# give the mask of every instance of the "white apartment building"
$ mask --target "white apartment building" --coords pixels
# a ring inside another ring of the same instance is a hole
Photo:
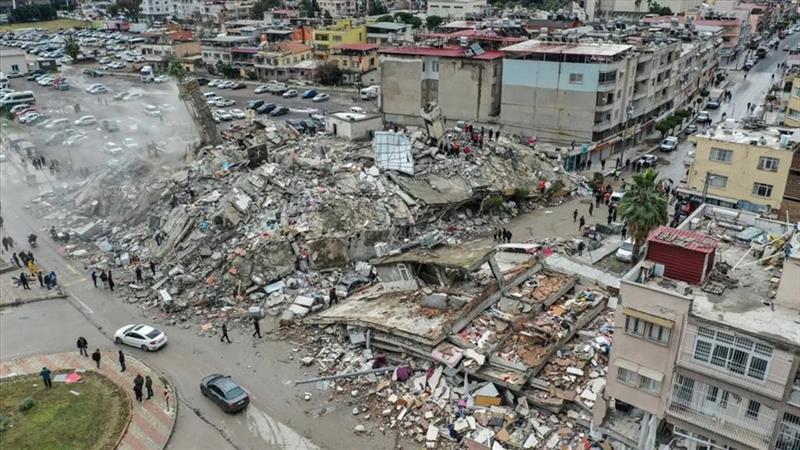
[[[620,281],[620,302],[615,313],[615,334],[607,378],[607,399],[619,408],[627,403],[644,413],[637,450],[654,450],[658,437],[669,433],[670,447],[697,450],[797,450],[800,446],[800,297],[800,226],[764,219],[753,213],[703,204],[677,228],[661,227],[652,232],[647,242],[646,257]]]
[[[171,16],[175,10],[175,6],[173,0],[142,0],[140,7],[141,12],[140,13],[145,20],[152,21],[158,21],[163,20]]]
[[[326,11],[334,18],[348,18],[356,16],[358,12],[358,2],[355,0],[318,0],[318,4],[321,10]]]
[[[429,16],[433,15],[455,20],[468,18],[479,17],[484,15],[487,4],[486,0],[429,0],[427,4],[427,13]]]
[[[643,16],[649,12],[648,1],[642,1],[638,2],[635,0],[585,0],[584,8],[589,21],[597,19],[617,17],[621,15],[638,15]],[[662,0],[657,2],[660,6],[670,8],[673,14],[680,14],[698,10],[698,8],[703,2],[700,0]]]

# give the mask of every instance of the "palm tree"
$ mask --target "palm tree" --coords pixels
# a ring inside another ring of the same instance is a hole
[[[77,39],[73,36],[69,36],[65,41],[65,46],[64,50],[67,55],[74,60],[76,60],[80,52],[80,46]]]
[[[176,58],[174,58],[169,61],[167,68],[167,72],[169,75],[177,80],[179,84],[185,80],[189,76],[189,72],[181,62]]]
[[[633,175],[633,186],[626,192],[619,206],[619,215],[627,221],[631,236],[634,240],[636,253],[646,240],[650,232],[658,226],[666,223],[668,218],[667,205],[667,197],[665,193],[658,190],[656,181],[657,173],[650,168],[642,173]]]

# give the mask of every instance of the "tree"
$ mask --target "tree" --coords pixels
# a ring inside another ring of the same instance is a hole
[[[76,37],[70,35],[65,41],[65,45],[64,50],[65,54],[74,60],[77,59],[80,52],[80,46]]]
[[[422,24],[422,20],[410,13],[406,12],[398,12],[394,14],[395,22],[400,22],[412,25],[413,28],[419,28]]]
[[[251,10],[251,18],[257,20],[264,20],[264,13],[281,6],[280,0],[258,0],[253,6]]]
[[[301,0],[299,7],[299,9],[303,17],[317,17],[317,15],[321,10],[316,0]]]
[[[434,15],[430,15],[432,16],[427,16],[426,21],[426,28],[429,30],[433,30],[437,28],[444,20],[442,17]]]
[[[619,206],[619,215],[627,221],[631,236],[634,240],[634,245],[636,253],[646,240],[650,232],[658,226],[666,223],[668,218],[667,205],[667,197],[665,193],[658,190],[656,181],[657,173],[651,169],[647,169],[642,173],[633,175],[633,185],[626,192]]]
[[[391,15],[386,15],[379,17],[377,20],[377,22],[394,22],[395,20],[395,18]]]
[[[336,64],[331,62],[327,62],[318,66],[314,73],[314,78],[317,83],[325,85],[335,85],[340,83],[343,77],[342,72]]]
[[[189,76],[189,72],[186,68],[178,59],[174,57],[169,60],[167,67],[167,71],[168,75],[176,79],[180,83],[184,81]]]
[[[370,6],[367,12],[369,16],[383,15],[388,13],[388,10],[383,3],[379,0],[373,0],[370,2]]]
[[[133,20],[138,18],[140,11],[142,0],[119,0],[114,4],[110,5],[107,9],[109,15],[114,16],[123,15]]]
[[[670,8],[661,6],[660,4],[654,1],[648,1],[649,9],[649,13],[656,14],[664,16],[669,16],[673,14]]]
[[[226,78],[234,78],[239,75],[239,71],[228,64],[221,60],[218,60],[215,65],[216,71]]]
[[[9,23],[19,23],[52,20],[57,18],[57,12],[55,8],[49,5],[22,5],[11,11],[8,16]]]

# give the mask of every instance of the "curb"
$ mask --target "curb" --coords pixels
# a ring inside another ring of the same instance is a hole
[[[44,301],[62,299],[68,298],[64,292],[60,292],[56,294],[44,297],[40,297],[29,299],[24,299],[16,298],[10,302],[4,303],[0,303],[0,309],[10,307],[14,307],[21,306],[26,304],[39,302]]]

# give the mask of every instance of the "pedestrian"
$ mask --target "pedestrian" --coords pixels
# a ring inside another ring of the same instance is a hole
[[[35,276],[37,270],[36,267],[35,262],[32,260],[34,259],[29,258],[27,263],[27,267],[31,275],[31,276]]]
[[[45,287],[49,290],[51,289],[51,285],[50,276],[51,275],[47,274],[43,276],[44,286]]]
[[[254,317],[253,319],[254,331],[252,335],[253,337],[257,336],[258,338],[262,338],[260,331],[260,326],[259,321],[257,317]]]
[[[751,104],[749,101],[746,106],[747,106],[747,111],[749,112],[751,108]]]
[[[156,266],[155,262],[151,260],[149,263],[149,266],[153,277],[155,277],[156,273]]]
[[[94,287],[97,288],[97,275],[96,270],[92,270],[91,275],[91,277]]]
[[[113,292],[114,284],[114,282],[112,276],[112,271],[109,269],[108,273],[107,273],[109,289]]]
[[[96,367],[99,371],[100,368],[101,356],[99,349],[95,349],[97,350],[92,354],[92,360],[96,363]]]
[[[170,411],[170,392],[167,386],[165,385],[163,389],[164,400],[165,402],[167,412],[168,411]]]
[[[601,159],[601,170],[604,171],[606,163],[605,159]]]
[[[628,171],[630,170],[630,164],[631,162],[629,158],[627,158],[625,164],[625,170]]]
[[[612,222],[616,222],[617,216],[617,212],[615,207],[611,212],[611,214]]]
[[[579,222],[579,230],[580,232],[583,228],[585,224],[585,220],[584,216],[581,216]]]
[[[104,289],[108,288],[108,277],[105,271],[106,270],[101,270],[100,279],[103,285]]]
[[[590,202],[589,207],[589,211],[590,218],[593,214],[594,204]]]
[[[224,323],[222,325],[222,335],[220,341],[221,342],[226,341],[229,343],[231,343],[231,341],[228,335],[227,325]]]
[[[142,397],[142,387],[139,383],[135,383],[133,389],[135,396],[135,398],[138,403],[142,403],[143,398]]]
[[[511,242],[512,237],[512,233],[508,230],[506,230],[505,233],[506,242],[509,243]]]
[[[43,367],[41,371],[40,372],[40,376],[42,377],[44,384],[46,388],[51,388],[52,386],[51,376],[51,372],[47,367]]]
[[[21,265],[18,257],[16,252],[15,251],[12,255],[12,258],[17,267],[22,267],[22,265]]]
[[[88,344],[87,340],[83,337],[79,337],[77,341],[77,346],[79,350],[81,356],[89,356],[87,348],[88,348]]]
[[[43,275],[41,270],[39,270],[36,275],[41,287],[45,287],[43,279]]]
[[[333,304],[338,304],[338,297],[336,291],[334,287],[332,287],[329,291],[329,307],[335,305]]]
[[[615,168],[614,173],[613,171],[615,181],[619,181],[620,176],[620,172],[618,168]]]
[[[27,277],[24,271],[20,273],[20,278],[19,276],[20,283],[22,286],[24,290],[30,290],[30,288],[28,282]]]
[[[51,271],[49,274],[51,286],[55,288],[57,285],[57,277],[55,272],[51,270]]]
[[[572,214],[573,219],[573,223],[575,223],[577,219],[578,211],[579,210],[575,209]]]
[[[612,214],[610,211],[607,217],[607,221],[608,225],[610,225],[612,221]]]
[[[616,160],[615,164],[615,168],[619,168],[621,165],[621,157],[617,157]]]
[[[623,226],[621,230],[621,237],[623,241],[626,239],[627,231],[627,226]]]
[[[147,393],[147,398],[145,399],[149,400],[152,399],[153,395],[152,380],[151,378],[148,374],[145,378],[145,385]]]
[[[2,238],[2,244],[6,253],[8,250],[8,242],[6,237]]]
[[[125,372],[126,368],[125,356],[122,350],[118,350],[118,358],[121,369],[121,372]]]
[[[143,281],[142,275],[142,271],[140,266],[137,266],[135,270],[136,282],[138,283],[142,283]]]

